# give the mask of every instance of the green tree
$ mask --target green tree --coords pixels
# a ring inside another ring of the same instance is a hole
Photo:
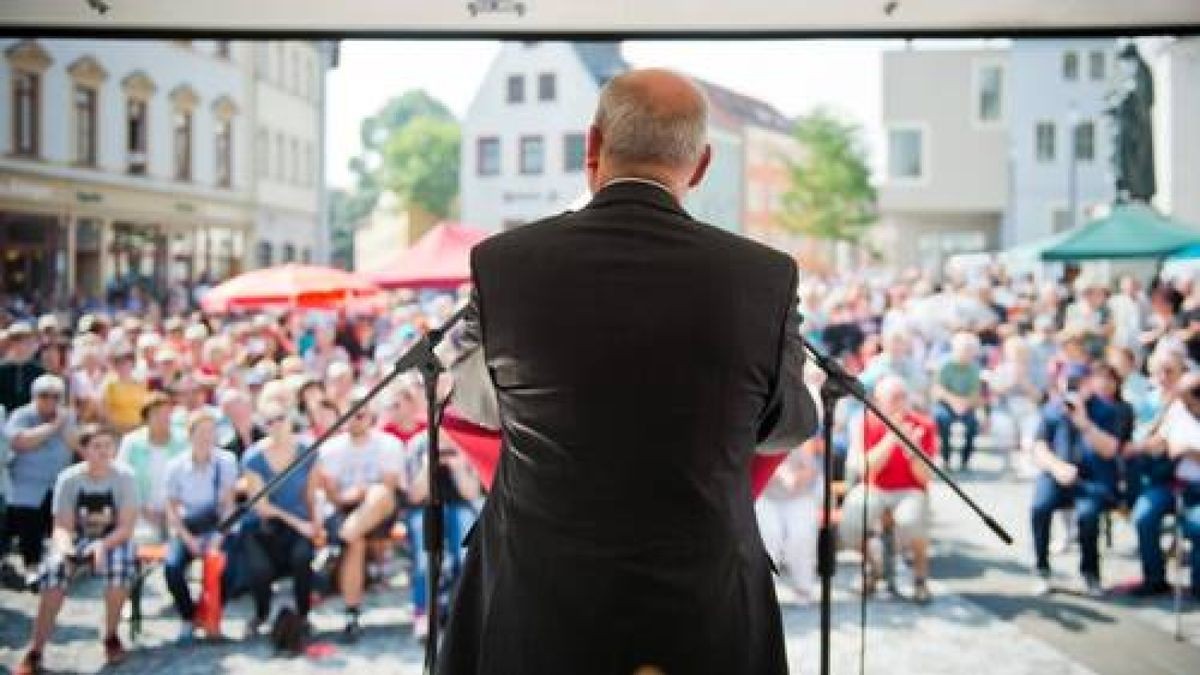
[[[415,119],[424,117],[453,122],[454,117],[446,106],[423,90],[408,90],[390,100],[375,114],[363,120],[360,125],[360,140],[363,148],[358,155],[350,160],[349,167],[356,178],[356,192],[359,196],[358,205],[366,208],[367,214],[373,208],[381,192],[386,187],[383,183],[384,152],[392,137]]]
[[[425,116],[412,118],[404,127],[394,130],[383,148],[383,162],[380,180],[384,189],[392,190],[407,203],[414,204],[436,217],[443,218],[449,215],[459,189],[460,131],[457,122]]]
[[[783,195],[780,217],[784,225],[793,231],[820,239],[858,244],[867,230],[875,221],[875,205],[876,193],[870,182],[870,175],[860,127],[840,119],[824,108],[819,108],[798,120],[793,134],[801,146],[803,159],[789,163],[791,188]]]

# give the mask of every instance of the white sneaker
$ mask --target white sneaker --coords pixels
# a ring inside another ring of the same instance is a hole
[[[413,618],[413,635],[415,640],[422,641],[427,640],[429,629],[429,623],[428,616],[424,614],[415,614]]]
[[[1032,594],[1037,597],[1045,597],[1053,594],[1053,587],[1051,586],[1049,574],[1042,573],[1038,573],[1037,577],[1032,587]]]

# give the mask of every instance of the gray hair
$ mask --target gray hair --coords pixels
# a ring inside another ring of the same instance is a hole
[[[623,76],[617,76],[608,82],[601,91],[594,120],[604,139],[604,152],[615,162],[626,164],[651,164],[673,166],[684,166],[698,161],[707,142],[708,103],[701,89],[696,88],[698,106],[683,106],[672,100],[668,105],[652,98],[645,88]]]

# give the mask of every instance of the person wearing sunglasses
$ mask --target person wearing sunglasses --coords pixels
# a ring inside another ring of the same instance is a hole
[[[42,558],[42,542],[50,535],[53,522],[51,496],[53,487],[59,473],[71,462],[74,445],[74,417],[64,405],[65,386],[62,379],[54,375],[44,374],[34,380],[31,387],[33,401],[12,411],[4,430],[10,440],[14,456],[9,469],[13,489],[9,496],[6,535],[19,539],[19,550],[27,572],[35,568]]]
[[[365,571],[369,540],[386,536],[396,518],[403,451],[401,444],[395,437],[376,428],[374,411],[365,405],[346,424],[347,431],[337,434],[321,448],[316,467],[325,497],[335,506],[335,511],[325,524],[333,553],[339,556],[338,587],[343,597],[347,615],[344,638],[348,642],[356,641],[361,631],[359,623],[360,607],[365,589]],[[361,392],[354,392],[347,406],[352,407],[365,395]]]
[[[310,565],[316,545],[323,543],[324,532],[315,503],[318,475],[311,462],[306,462],[267,497],[258,503],[245,522],[248,574],[255,612],[247,625],[247,635],[256,635],[269,618],[273,580],[286,576],[292,578],[295,610],[300,619],[306,620],[310,607],[313,573]],[[261,418],[268,435],[254,444],[242,458],[248,493],[255,494],[308,448],[297,441],[287,409],[274,402],[265,402],[261,408]]]

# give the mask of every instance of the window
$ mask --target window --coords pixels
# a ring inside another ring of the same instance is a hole
[[[95,166],[97,162],[97,134],[96,129],[97,107],[97,91],[93,88],[76,84],[74,92],[75,154],[75,163],[84,166]]]
[[[232,120],[217,120],[216,127],[216,186],[227,188],[232,187]]]
[[[315,179],[314,174],[315,170],[314,161],[314,152],[312,142],[307,142],[305,148],[303,174],[301,183],[306,186],[311,186],[315,184]]]
[[[230,40],[215,40],[215,53],[218,58],[229,59],[231,54],[230,47]]]
[[[1095,126],[1093,121],[1085,121],[1076,125],[1074,131],[1074,155],[1076,160],[1082,162],[1093,162],[1095,154]]]
[[[1079,53],[1072,51],[1068,51],[1063,54],[1062,65],[1062,70],[1063,78],[1068,81],[1074,81],[1078,80],[1079,74]]]
[[[1051,208],[1051,233],[1056,234],[1064,232],[1072,228],[1073,224],[1071,216],[1070,210],[1065,208]]]
[[[893,179],[906,180],[922,179],[925,175],[923,130],[908,128],[888,130],[888,169],[889,177]]]
[[[13,71],[13,150],[16,155],[34,157],[39,154],[40,120],[40,74],[24,71]]]
[[[273,177],[280,181],[284,180],[286,163],[286,159],[285,154],[286,152],[284,140],[282,133],[276,133],[275,138],[275,163],[273,169]]]
[[[293,52],[292,57],[291,82],[291,90],[295,93],[300,93],[300,88],[301,73],[300,56],[297,52]]]
[[[266,241],[259,241],[256,247],[256,252],[257,266],[261,268],[270,267],[273,263],[273,248],[271,243]]]
[[[580,171],[584,168],[585,158],[585,135],[581,133],[568,133],[564,135],[563,152],[563,170],[566,172],[575,172]]]
[[[301,262],[306,263],[312,263],[312,250],[308,247],[304,247],[301,251]]]
[[[499,175],[501,167],[501,152],[500,139],[496,137],[482,137],[477,140],[477,174],[481,176]]]
[[[1055,141],[1056,131],[1054,122],[1045,121],[1037,123],[1035,127],[1035,156],[1037,161],[1045,163],[1055,161]]]
[[[281,262],[286,263],[295,262],[296,258],[296,249],[295,245],[291,243],[287,243],[282,248],[282,255]]]
[[[260,128],[257,133],[256,138],[255,160],[257,167],[257,175],[261,177],[265,177],[269,176],[269,158],[270,154],[269,147],[269,132],[264,128]]]
[[[539,175],[543,173],[544,167],[544,145],[542,136],[524,136],[520,138],[519,151],[519,172],[524,175]]]
[[[524,77],[520,75],[512,75],[507,78],[506,97],[507,103],[514,104],[524,102],[525,96]]]
[[[173,119],[174,153],[174,176],[176,180],[189,181],[192,177],[191,137],[192,131],[192,112],[183,110],[176,110]]]
[[[147,171],[147,147],[148,131],[147,102],[142,99],[129,99],[127,106],[127,141],[126,145],[128,166],[129,173],[135,175],[144,175]]]
[[[996,122],[1001,120],[1003,111],[1003,68],[999,65],[987,65],[979,68],[976,72],[976,106],[975,110],[976,118],[979,122]]]
[[[290,164],[290,182],[298,185],[301,181],[301,169],[300,164],[301,160],[300,143],[298,138],[292,138],[290,143],[291,147]]]
[[[552,73],[543,73],[539,75],[538,84],[538,97],[539,101],[554,101],[556,97],[556,76]]]
[[[1105,65],[1106,67],[1105,54],[1103,51],[1093,51],[1089,53],[1089,78],[1094,81],[1101,81],[1105,79]]]

